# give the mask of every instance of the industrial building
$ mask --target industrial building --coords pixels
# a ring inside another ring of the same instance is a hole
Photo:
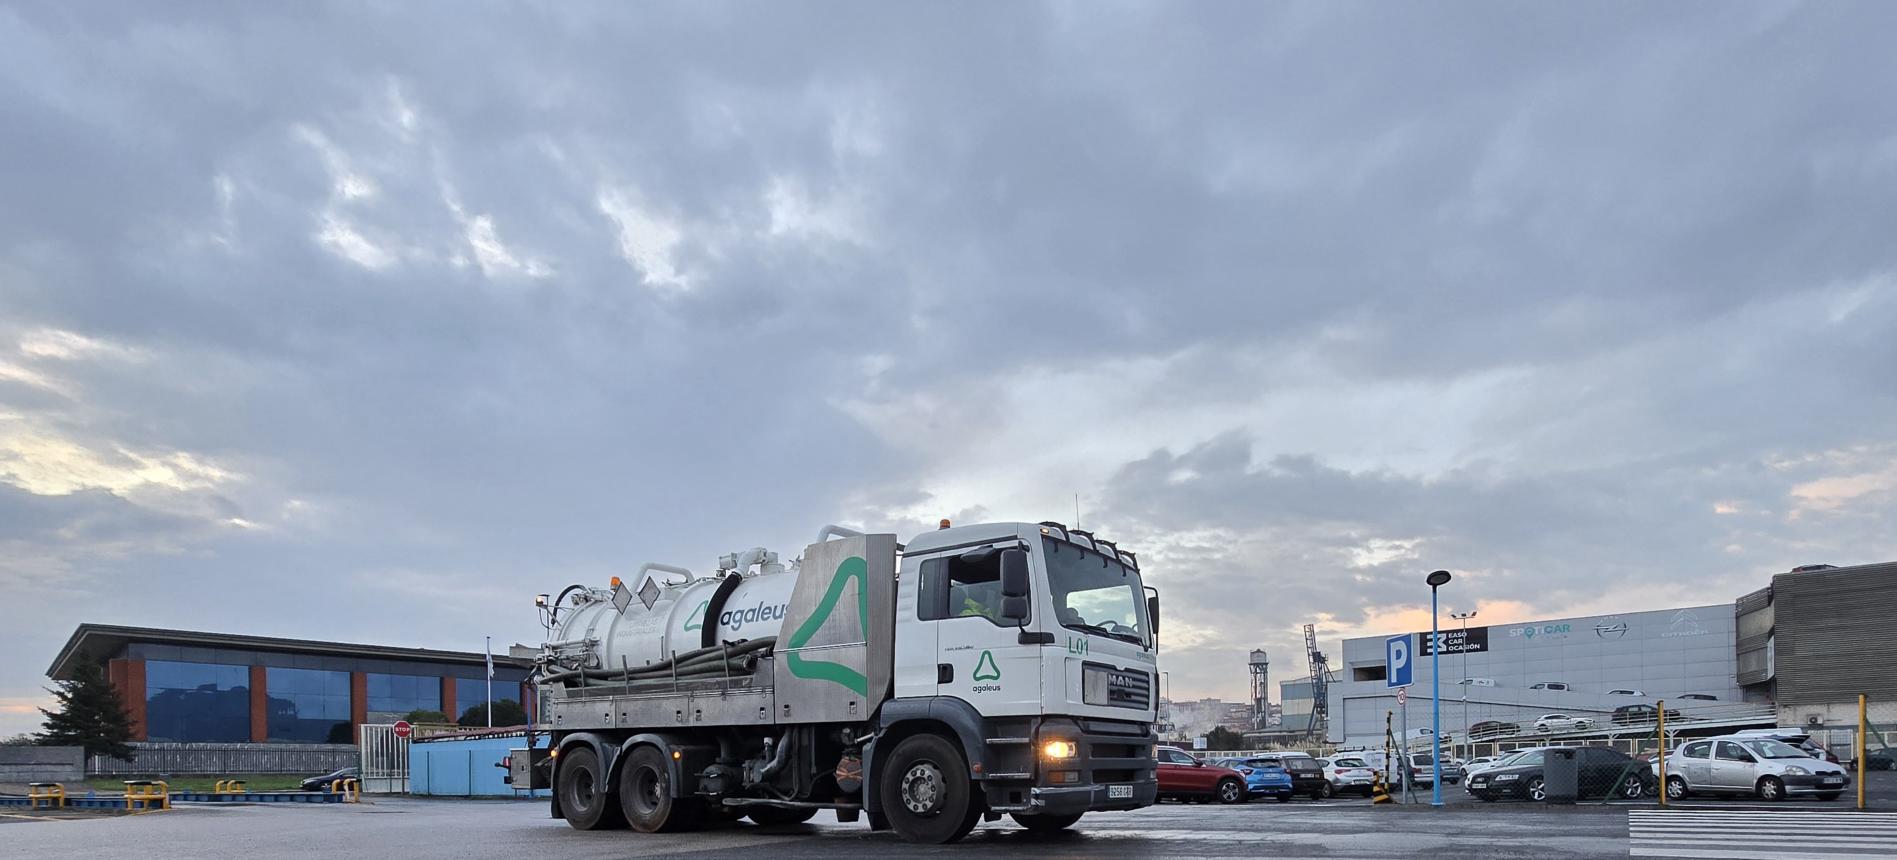
[[[440,711],[453,717],[487,700],[486,654],[81,623],[47,670],[52,680],[68,680],[79,661],[101,662],[130,713],[134,740],[146,744],[352,744],[361,724],[392,722],[415,710]],[[493,699],[526,701],[529,664],[515,657],[494,656]]]
[[[1668,708],[1722,713],[1743,698],[1736,679],[1734,617],[1731,603],[1609,615],[1568,617],[1504,625],[1459,627],[1443,631],[1442,677],[1443,731],[1455,737],[1465,736],[1471,726],[1497,722],[1519,727],[1551,712],[1586,718],[1611,726],[1616,709],[1666,699]],[[1398,707],[1385,678],[1385,636],[1344,640],[1339,679],[1331,684],[1329,740],[1346,743],[1381,740],[1386,713]],[[1426,631],[1413,634],[1414,683],[1409,692],[1412,729],[1427,723],[1431,685],[1430,637]],[[1681,694],[1712,698],[1683,700]]]
[[[1738,638],[1736,659],[1738,679],[1749,698],[1775,703],[1779,725],[1817,727],[1855,724],[1859,695],[1867,696],[1872,724],[1897,725],[1897,659],[1897,637],[1890,632],[1897,615],[1897,561],[1848,567],[1818,566],[1775,575],[1767,587],[1738,599],[1735,607]]]
[[[1652,730],[1652,708],[1662,700],[1671,720],[1707,730],[1755,725],[1792,725],[1838,733],[1856,727],[1858,695],[1870,697],[1872,723],[1897,722],[1897,637],[1888,635],[1893,608],[1897,606],[1897,562],[1843,567],[1816,565],[1773,576],[1770,586],[1727,603],[1479,626],[1452,622],[1440,629],[1441,713],[1443,732],[1451,739],[1526,736],[1545,733],[1536,723],[1548,714],[1584,719],[1600,732],[1626,734]],[[1381,744],[1396,698],[1385,677],[1387,635],[1344,639],[1335,679],[1329,682],[1327,740],[1344,745]],[[1411,730],[1429,725],[1433,639],[1424,631],[1409,634],[1414,672],[1408,693]],[[1298,679],[1281,685],[1285,727],[1304,724],[1313,706],[1310,679]]]

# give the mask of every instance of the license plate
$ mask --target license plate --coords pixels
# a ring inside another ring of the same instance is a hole
[[[1841,777],[1827,777],[1822,779],[1822,784],[1827,785],[1841,785],[1843,781]]]
[[[1109,799],[1131,799],[1133,795],[1133,787],[1129,785],[1109,785],[1107,788]]]

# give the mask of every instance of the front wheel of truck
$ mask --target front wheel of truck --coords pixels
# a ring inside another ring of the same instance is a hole
[[[1024,815],[1019,813],[1010,815],[1016,823],[1030,831],[1038,833],[1051,833],[1060,831],[1070,827],[1082,817],[1083,813],[1075,813],[1063,815],[1037,814]]]
[[[975,798],[968,768],[959,750],[948,741],[936,735],[920,734],[903,739],[891,753],[886,765],[879,770],[881,808],[895,831],[907,841],[929,844],[943,844],[959,840],[971,831],[981,814],[982,806]]]

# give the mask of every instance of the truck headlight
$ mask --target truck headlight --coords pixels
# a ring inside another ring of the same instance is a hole
[[[1043,744],[1042,751],[1044,756],[1051,759],[1066,759],[1073,758],[1077,752],[1077,746],[1074,742],[1066,740],[1050,740]]]
[[[1809,775],[1811,772],[1806,768],[1798,766],[1788,766],[1783,771],[1784,775],[1799,776]]]

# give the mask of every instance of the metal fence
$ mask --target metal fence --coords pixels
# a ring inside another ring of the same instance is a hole
[[[363,792],[374,794],[403,794],[409,792],[409,757],[410,737],[397,737],[393,724],[363,724],[358,727],[360,776]]]
[[[356,764],[357,747],[345,744],[224,743],[187,743],[143,742],[131,744],[136,754],[130,762],[104,756],[91,756],[87,763],[87,773],[95,775],[141,775],[322,774]]]

